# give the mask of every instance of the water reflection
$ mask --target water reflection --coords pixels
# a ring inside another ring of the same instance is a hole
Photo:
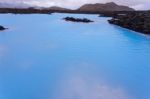
[[[95,68],[95,66],[91,64],[87,63],[83,62],[85,63],[83,63],[76,65],[69,65],[68,68],[63,76],[61,81],[60,81],[56,87],[57,90],[56,90],[54,94],[55,96],[52,98],[50,99],[133,99],[124,89],[119,86],[113,86],[113,87],[106,82],[103,78],[101,80],[100,76],[98,79],[97,76],[98,75],[96,75],[90,71],[89,72],[89,68]]]

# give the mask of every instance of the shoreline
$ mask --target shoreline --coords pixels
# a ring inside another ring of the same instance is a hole
[[[112,17],[113,18],[107,21],[111,24],[117,25],[121,27],[126,28],[130,30],[132,30],[136,32],[139,32],[145,34],[150,34],[150,13],[148,10],[147,12],[131,13],[122,14],[118,14]]]
[[[135,13],[144,12],[148,12],[146,11],[87,11],[73,10],[68,9],[70,10],[58,10],[46,9],[42,8],[44,9],[29,8],[0,8],[0,14],[10,13],[15,14],[37,14],[35,13],[40,14],[44,14],[59,13],[65,13],[80,14],[99,14],[101,16],[109,17],[113,17],[115,15],[121,13]]]
[[[87,11],[71,10],[55,10],[43,9],[27,8],[21,8],[23,9],[17,8],[0,8],[0,14],[9,14],[7,13],[16,14],[45,14],[60,13],[77,14],[98,14],[100,18],[101,17],[111,17],[113,18],[107,21],[111,24],[117,25],[124,28],[145,34],[150,34],[150,11],[94,11],[96,12],[92,11]],[[1,28],[0,30],[5,30],[5,28],[3,29]]]

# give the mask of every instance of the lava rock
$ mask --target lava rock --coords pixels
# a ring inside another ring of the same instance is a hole
[[[7,29],[2,26],[0,26],[0,31]]]
[[[139,32],[146,34],[150,34],[150,12],[148,11],[146,12],[137,12],[122,14],[118,14],[116,15],[111,19],[107,21],[111,24],[114,24],[128,29]]]
[[[82,18],[75,18],[71,17],[67,17],[63,19],[67,21],[78,22],[82,22],[86,23],[95,22],[86,18],[80,19]]]

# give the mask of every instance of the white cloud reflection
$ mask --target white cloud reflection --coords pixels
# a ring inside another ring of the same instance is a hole
[[[0,57],[4,56],[6,54],[8,50],[8,48],[4,45],[0,45]]]
[[[59,87],[56,88],[56,93],[53,94],[56,95],[52,98],[50,99],[133,99],[124,89],[118,86],[113,87],[105,82],[103,79],[95,78],[93,74],[92,76],[88,74],[87,73],[86,69],[90,67],[88,66],[94,66],[87,63],[83,63],[80,65],[76,66],[74,65],[73,69],[71,69],[67,70],[65,76],[61,82],[59,82]],[[76,71],[71,71],[74,69]]]

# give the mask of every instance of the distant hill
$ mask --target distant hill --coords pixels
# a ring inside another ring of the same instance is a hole
[[[9,3],[0,3],[0,13],[49,13],[47,14],[56,12],[61,13],[88,13],[86,14],[93,13],[98,13],[98,14],[107,11],[105,12],[110,11],[133,11],[135,10],[127,6],[118,5],[113,2],[109,2],[111,3],[101,4],[102,3],[91,4],[86,4],[82,6],[78,9],[74,10],[69,9],[56,6],[48,7],[33,6],[22,3],[15,4]],[[112,12],[111,16],[113,14]]]
[[[93,4],[86,4],[82,6],[78,9],[76,10],[81,11],[94,12],[107,11],[134,11],[134,9],[127,6],[117,5],[117,4],[113,2],[108,2],[110,3],[103,4],[99,3]]]
[[[71,10],[69,9],[55,6],[49,7],[44,8],[46,7],[32,6],[28,5],[23,3],[19,4],[5,3],[0,3],[0,8],[26,8],[39,9],[51,10],[62,11]]]
[[[59,7],[55,6],[50,7],[45,9],[52,10],[63,11],[70,10],[70,9]]]

